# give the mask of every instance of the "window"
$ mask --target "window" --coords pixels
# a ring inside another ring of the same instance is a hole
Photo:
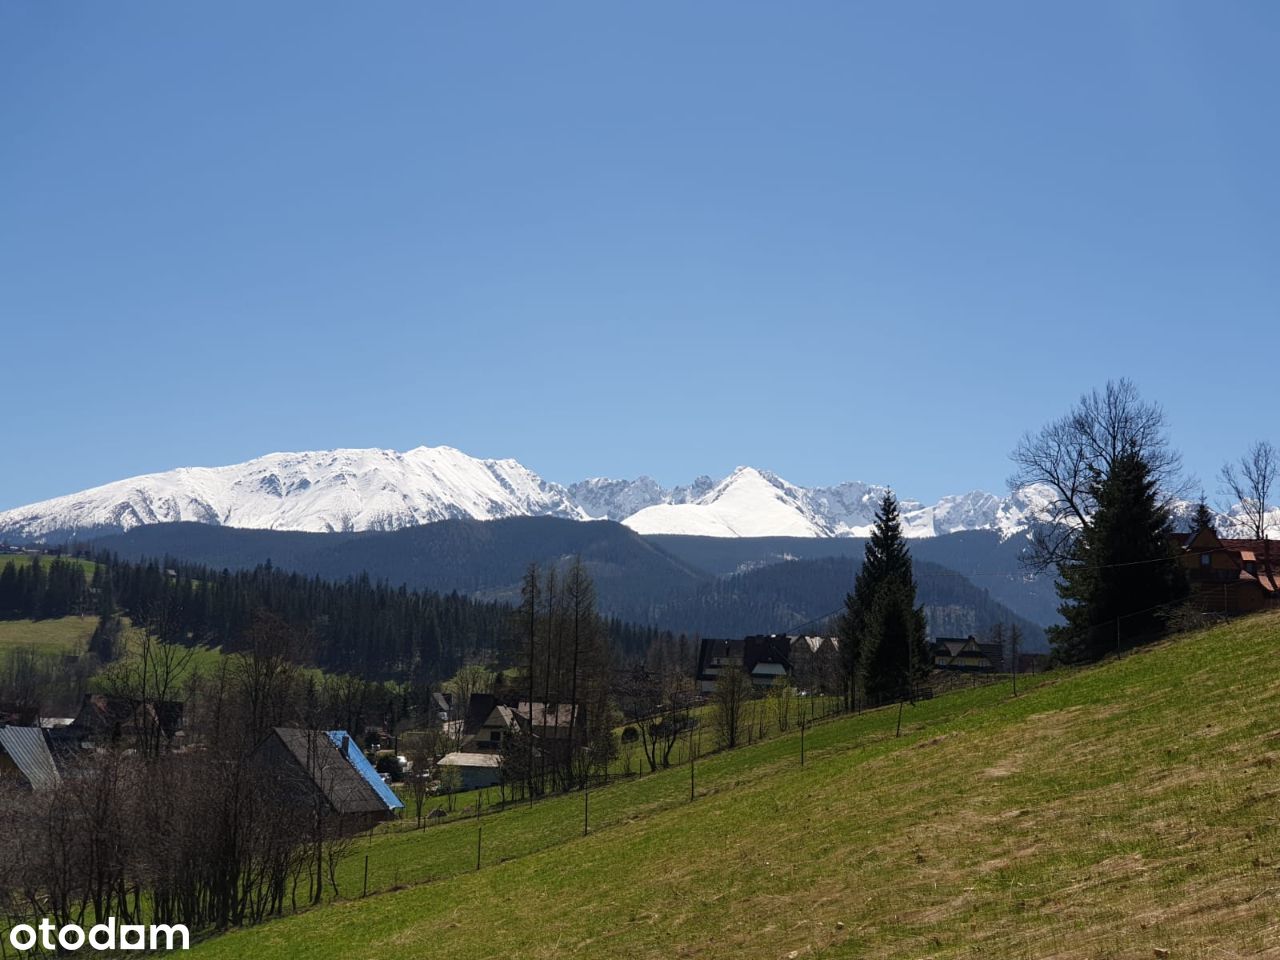
[[[1209,553],[1205,552],[1200,554],[1200,565],[1203,567],[1209,567],[1211,564],[1211,557]]]

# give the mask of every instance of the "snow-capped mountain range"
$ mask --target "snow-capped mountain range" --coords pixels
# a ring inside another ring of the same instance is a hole
[[[663,490],[647,476],[636,481],[590,480],[570,486],[569,496],[590,515],[619,520],[641,534],[679,534],[724,537],[794,536],[799,537],[859,537],[869,535],[877,506],[887,487],[852,481],[831,487],[803,488],[769,472],[742,466],[718,483],[703,476],[688,487]],[[1033,491],[1021,491],[1006,498],[976,490],[965,494],[945,497],[932,506],[905,499],[900,502],[905,532],[912,537],[927,537],[965,530],[990,529],[1007,537],[1025,529],[1038,500]]]
[[[851,537],[868,535],[884,487],[856,482],[817,488],[798,487],[769,472],[742,466],[720,481],[701,476],[690,485],[668,489],[647,476],[632,480],[592,479],[566,486],[544,480],[515,460],[477,459],[450,447],[421,447],[405,452],[364,449],[272,454],[229,467],[185,468],[132,478],[0,513],[0,541],[57,541],[158,523],[190,521],[244,528],[325,532],[398,529],[453,518],[493,519],[520,516],[551,516],[579,520],[618,519],[641,534],[681,534],[722,537]],[[980,491],[946,497],[932,505],[902,499],[903,522],[909,537],[927,537],[965,530],[995,530],[1006,538],[1026,529],[1043,497],[1030,487],[1005,498]]]
[[[514,460],[479,460],[447,447],[421,447],[405,452],[371,449],[272,454],[237,465],[211,468],[184,468],[132,478],[0,513],[0,539],[21,540],[53,539],[78,532],[119,531],[147,524],[188,521],[245,528],[324,532],[396,529],[454,518],[493,519],[516,516],[541,515],[588,519],[561,486],[544,481]]]

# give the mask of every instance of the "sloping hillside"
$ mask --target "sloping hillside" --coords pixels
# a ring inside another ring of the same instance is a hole
[[[822,724],[808,733],[808,764],[799,766],[794,734],[699,762],[697,800],[688,802],[688,770],[679,769],[598,791],[591,797],[594,833],[581,838],[582,797],[572,796],[484,819],[485,868],[474,871],[475,822],[377,838],[368,847],[374,865],[401,854],[376,885],[412,883],[419,876],[443,879],[342,903],[213,939],[195,950],[203,958],[381,957],[526,958],[911,957],[1115,958],[1264,956],[1280,954],[1280,816],[1280,668],[1274,658],[1280,618],[1271,614],[1224,626],[1071,675],[1044,677],[1015,701],[1006,686],[964,691],[906,709],[904,736],[894,739],[892,709]]]

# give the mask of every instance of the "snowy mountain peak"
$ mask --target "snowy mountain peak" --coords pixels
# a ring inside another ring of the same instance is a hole
[[[0,539],[31,540],[117,530],[153,523],[191,521],[236,527],[326,532],[360,530],[387,530],[456,518],[492,519],[511,516],[542,515],[588,519],[560,485],[548,483],[514,460],[480,460],[448,447],[419,447],[403,453],[376,449],[342,449],[313,452],[272,454],[235,465],[213,468],[184,468],[132,478],[0,513]]]
[[[834,530],[811,509],[806,492],[774,475],[749,467],[740,467],[705,494],[689,502],[654,504],[625,519],[625,524],[641,534],[671,533],[726,537],[791,536],[804,537],[825,537],[834,535]]]

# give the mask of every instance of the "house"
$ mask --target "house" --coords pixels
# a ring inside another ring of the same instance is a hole
[[[535,750],[541,755],[552,758],[555,763],[568,762],[570,750],[575,743],[579,746],[584,745],[586,739],[584,731],[585,714],[572,703],[553,703],[518,701],[514,711],[514,717],[520,728],[533,738]]]
[[[502,777],[502,761],[500,756],[493,751],[483,753],[458,751],[447,754],[437,762],[438,771],[442,772],[446,769],[458,770],[460,789],[465,790],[479,789],[500,784]]]
[[[820,692],[830,693],[840,691],[843,686],[843,667],[840,660],[839,639],[834,637],[804,635],[792,637],[790,646],[793,682],[799,689],[813,693]]]
[[[441,725],[449,721],[452,711],[452,696],[449,692],[435,691],[430,694],[429,708],[433,714],[433,719]]]
[[[62,782],[53,759],[45,733],[41,728],[26,726],[0,726],[0,783],[15,783],[28,790],[44,790],[57,788]]]
[[[581,728],[583,719],[581,713],[572,703],[554,704],[539,702],[519,701],[514,711],[515,718],[522,728],[531,731],[535,739],[546,742],[567,741],[571,738],[575,723]]]
[[[393,817],[405,805],[382,780],[346,731],[321,731],[276,727],[254,751],[254,758],[260,762],[270,764],[282,786],[299,802],[308,803],[321,798],[327,814],[336,817],[343,831],[357,832]]]
[[[462,748],[478,752],[497,752],[515,732],[517,720],[513,709],[500,701],[493,694],[473,694],[468,704],[467,715],[463,722]]]
[[[762,689],[770,686],[780,677],[790,677],[795,671],[797,662],[813,665],[828,663],[836,654],[839,642],[834,638],[781,635],[756,635],[738,639],[703,639],[700,647],[696,676],[698,693],[705,696],[713,692],[720,674],[732,665],[740,668],[749,676],[754,686]]]
[[[1280,605],[1280,541],[1221,538],[1212,528],[1204,527],[1192,534],[1177,534],[1173,539],[1190,586],[1193,600],[1202,611],[1213,613],[1233,614],[1254,612]]]
[[[31,702],[5,701],[0,701],[0,724],[4,724],[16,726],[32,726],[36,724],[39,718],[39,705]]]
[[[140,701],[135,699],[90,693],[85,695],[78,712],[66,729],[68,735],[95,742],[116,742],[124,738],[133,738],[142,730],[154,731],[158,729],[164,740],[171,743],[183,727],[184,705],[181,701]]]
[[[972,636],[964,638],[937,638],[932,645],[932,650],[934,665],[936,669],[968,672],[995,673],[1004,672],[1005,651],[1001,643],[980,643]]]
[[[492,694],[476,693],[470,696],[463,719],[442,721],[442,731],[449,740],[456,744],[459,750],[474,752],[497,752],[517,730],[517,719],[514,710]]]

